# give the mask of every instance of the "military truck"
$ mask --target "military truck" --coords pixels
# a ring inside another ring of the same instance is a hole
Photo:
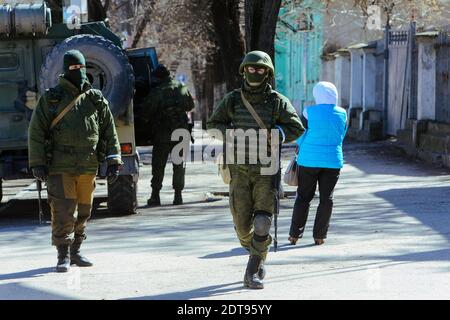
[[[107,99],[114,118],[119,137],[124,165],[117,182],[108,186],[108,209],[112,212],[123,214],[135,212],[137,205],[137,182],[139,175],[139,157],[136,147],[135,124],[134,120],[135,102],[146,94],[150,87],[152,73],[158,64],[155,48],[144,48],[132,50],[125,50],[122,45],[122,40],[110,30],[105,21],[88,22],[86,9],[81,7],[87,0],[63,1],[63,8],[51,8],[46,1],[35,1],[25,4],[21,1],[2,0],[0,6],[0,179],[9,179],[30,177],[27,155],[27,138],[29,122],[33,110],[39,97],[47,89],[56,85],[58,77],[62,72],[63,56],[66,51],[73,49],[80,50],[85,56],[88,77],[94,88],[101,90]],[[105,176],[106,165],[102,164],[99,169],[99,176]],[[135,86],[135,79],[138,79],[139,86]]]

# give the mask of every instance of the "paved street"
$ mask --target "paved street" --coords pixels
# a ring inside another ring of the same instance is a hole
[[[139,215],[114,217],[108,215],[102,203],[88,225],[88,237],[84,246],[84,253],[96,263],[92,268],[74,268],[67,274],[55,274],[56,251],[50,244],[50,225],[39,226],[31,213],[22,213],[20,203],[0,212],[0,299],[450,299],[450,172],[427,166],[399,156],[385,142],[376,144],[350,144],[344,146],[346,164],[335,192],[335,207],[328,239],[324,246],[313,246],[312,229],[317,200],[313,204],[305,235],[296,246],[287,246],[287,237],[294,200],[293,196],[282,200],[279,221],[279,251],[268,253],[266,289],[254,291],[243,288],[242,281],[247,259],[246,252],[239,248],[228,207],[228,198],[217,195],[228,190],[217,175],[215,164],[188,164],[184,206],[172,206],[171,165],[168,165],[162,196],[163,206],[157,209],[145,207],[149,192],[150,166],[142,166],[139,188]],[[283,162],[285,168],[292,150],[288,149],[284,152]]]

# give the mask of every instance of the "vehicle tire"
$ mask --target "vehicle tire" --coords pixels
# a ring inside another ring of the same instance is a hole
[[[132,175],[120,175],[117,181],[112,184],[108,184],[108,195],[107,206],[110,213],[120,215],[134,214],[137,213],[137,183],[134,179]]]
[[[47,89],[53,87],[57,84],[59,75],[63,73],[63,56],[69,50],[79,50],[85,57],[88,77],[94,88],[101,90],[106,99],[108,100],[110,108],[114,117],[124,114],[133,98],[134,90],[134,74],[133,69],[124,51],[113,43],[103,37],[83,34],[72,36],[57,44],[47,56],[43,64],[40,72],[39,81],[41,95]]]

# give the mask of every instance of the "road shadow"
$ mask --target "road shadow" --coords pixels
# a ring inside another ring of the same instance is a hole
[[[449,241],[450,241],[450,187],[444,187],[412,188],[407,188],[391,189],[384,191],[373,193],[377,196],[391,203],[398,209],[413,217],[425,225],[431,228]]]
[[[387,141],[379,141],[381,142],[361,143],[348,143],[343,145],[344,159],[346,164],[352,165],[366,174],[375,175],[393,175],[400,176],[421,177],[430,175],[443,176],[450,174],[450,169],[441,167],[423,162],[415,159],[407,155],[404,150],[399,147],[395,142]],[[408,166],[408,170],[399,170],[399,166]],[[370,165],[367,164],[370,160]]]
[[[0,209],[0,218],[3,219],[28,220],[33,219],[37,219],[39,214],[39,207],[37,199],[30,199],[20,200],[14,199],[7,202],[1,204]],[[42,200],[42,208],[43,214],[46,219],[50,219],[50,208],[46,200]]]
[[[282,251],[286,251],[290,250],[306,248],[313,247],[316,245],[313,243],[309,244],[301,245],[282,244],[277,246],[277,252]],[[273,245],[270,250],[271,252],[275,252],[274,249]],[[299,242],[301,240],[300,238]]]
[[[237,247],[239,248],[234,248],[228,251],[221,252],[210,254],[200,257],[198,258],[203,259],[216,259],[232,257],[241,256],[248,256],[249,252],[243,248],[241,247]],[[297,245],[293,246],[289,244],[286,244],[278,245],[277,250],[277,252],[281,251],[285,251],[289,250],[306,248],[315,246],[314,242],[313,244]],[[271,246],[270,251],[270,252],[274,252],[274,246]]]
[[[293,274],[289,276],[272,276],[270,281],[276,283],[276,282],[295,281],[302,279],[321,278],[328,276],[341,275],[357,272],[375,270],[381,270],[392,267],[396,267],[418,262],[435,262],[437,261],[446,262],[450,260],[450,249],[442,249],[440,250],[436,250],[410,253],[406,254],[386,256],[380,255],[374,255],[362,257],[354,256],[346,256],[345,261],[352,262],[352,265],[339,267],[334,267],[330,269],[316,270],[304,272],[297,274]],[[298,264],[305,263],[305,260],[297,260],[292,257],[288,259],[279,260],[270,262],[270,266],[281,266],[291,264]],[[314,261],[309,261],[309,263],[313,262],[317,264],[328,261],[330,259],[325,257],[322,259],[314,259]],[[448,274],[450,267],[441,267],[441,272]],[[344,261],[340,258],[340,262]]]
[[[237,247],[239,248],[234,248],[228,251],[221,252],[210,254],[200,257],[198,258],[203,259],[212,259],[225,258],[239,256],[248,256],[248,251],[241,247]]]
[[[162,204],[159,206],[155,206],[143,205],[138,207],[138,209],[161,208],[177,208],[188,207],[191,205],[201,204],[215,202],[220,201],[223,199],[221,198],[214,198],[212,199],[203,200],[189,201],[184,201],[182,205],[176,205],[168,203],[166,204]]]
[[[41,268],[23,271],[14,273],[4,274],[0,274],[0,281],[21,279],[32,278],[40,277],[46,275],[46,274],[55,272],[55,268],[53,267],[44,267],[46,268]]]
[[[206,204],[214,202],[218,202],[222,200],[221,198],[214,198],[214,199],[191,201],[185,201],[182,205],[164,204],[158,206],[154,206],[142,205],[138,206],[136,212],[132,214],[126,213],[123,214],[119,213],[111,213],[103,202],[93,207],[92,214],[90,220],[96,220],[108,218],[115,218],[132,217],[140,214],[144,212],[149,209],[156,211],[154,212],[162,211],[179,212],[174,215],[178,215],[184,211],[186,214],[186,209],[191,209],[191,207],[200,204]]]
[[[210,286],[186,291],[182,292],[175,292],[158,295],[128,298],[122,300],[183,300],[198,299],[210,297],[217,296],[243,290],[245,289],[241,280],[237,282],[223,284]]]
[[[14,199],[0,204],[0,218],[3,220],[11,219],[18,220],[33,220],[38,219],[39,211],[39,204],[37,199],[22,199],[20,200]],[[95,215],[99,211],[105,211],[100,205],[108,200],[103,197],[97,197],[99,198],[94,198],[92,210],[92,214]],[[47,199],[43,199],[41,203],[42,205],[42,210],[44,218],[48,221],[52,220],[51,219],[51,211]]]
[[[450,249],[441,249],[439,250],[435,250],[418,252],[414,252],[406,254],[390,256],[384,256],[368,257],[370,258],[374,258],[386,260],[406,262],[416,262],[439,261],[444,261],[442,262],[450,261]]]
[[[48,292],[34,288],[27,287],[19,283],[9,283],[5,284],[0,284],[0,300],[72,300],[75,299],[68,296],[59,294]]]

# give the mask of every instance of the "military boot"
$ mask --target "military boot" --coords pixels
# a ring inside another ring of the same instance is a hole
[[[68,272],[70,267],[69,249],[69,245],[58,245],[57,248],[58,256],[58,260],[56,268],[56,272]]]
[[[93,263],[90,261],[80,253],[81,242],[75,242],[71,245],[70,250],[70,262],[71,264],[75,264],[80,267],[88,267],[93,266]]]
[[[173,203],[175,205],[179,205],[183,204],[182,194],[182,190],[175,190],[174,198]]]
[[[161,205],[159,191],[153,190],[152,189],[152,193],[150,198],[148,199],[147,204],[149,206],[159,206]]]
[[[258,278],[261,280],[263,280],[266,274],[266,271],[263,260],[260,264],[258,271]],[[245,250],[250,253],[250,249],[246,247],[244,247]]]
[[[249,257],[249,259],[244,278],[244,286],[253,289],[263,289],[264,285],[262,281],[258,276],[259,272],[258,273],[262,259],[258,256],[253,255]]]
[[[258,278],[261,280],[263,280],[266,274],[266,270],[263,262],[261,262],[258,270]]]

